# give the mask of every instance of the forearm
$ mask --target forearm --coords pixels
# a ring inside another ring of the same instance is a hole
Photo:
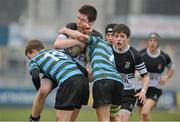
[[[57,39],[54,44],[54,48],[57,49],[63,49],[71,47],[77,45],[83,45],[85,44],[75,39]]]
[[[81,41],[85,43],[87,43],[87,42],[89,38],[89,36],[85,34],[81,33],[77,31],[72,30],[67,28],[65,28],[63,32],[65,34],[66,34],[71,37],[77,40]]]
[[[143,84],[143,88],[141,89],[144,89],[145,93],[147,91],[149,84],[149,75],[147,73],[146,76],[145,74],[143,78],[142,76]]]
[[[174,73],[174,69],[168,69],[165,74],[166,75],[162,76],[166,81],[170,79],[173,75]]]

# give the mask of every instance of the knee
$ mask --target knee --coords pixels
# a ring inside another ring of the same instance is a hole
[[[46,98],[48,96],[49,92],[49,90],[41,88],[40,88],[38,92],[39,92],[39,97],[42,98]]]
[[[141,113],[141,117],[146,118],[149,116],[149,112],[147,111],[142,111]]]

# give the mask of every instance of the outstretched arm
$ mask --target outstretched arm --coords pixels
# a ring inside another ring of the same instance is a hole
[[[54,46],[57,50],[58,49],[62,48],[63,49],[78,45],[81,45],[79,46],[84,47],[85,44],[84,43],[72,38],[67,38],[66,36],[66,39],[64,34],[59,34],[59,35],[54,44]],[[63,37],[64,35],[64,39]]]
[[[64,27],[65,28],[60,29],[59,32],[60,33],[66,34],[74,39],[78,40],[82,42],[87,43],[89,38],[89,35],[84,34],[80,32],[69,29]]]

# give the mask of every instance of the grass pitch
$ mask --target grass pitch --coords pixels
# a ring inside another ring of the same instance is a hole
[[[0,121],[28,121],[29,115],[31,112],[31,108],[15,107],[0,107]],[[155,121],[180,121],[180,111],[174,111],[168,112],[167,110],[161,111],[154,110],[152,113],[152,120]],[[80,111],[79,117],[78,115],[77,121],[97,121],[96,113],[94,109],[84,108]],[[52,108],[45,108],[42,114],[41,115],[41,121],[55,121],[55,110]],[[132,121],[139,121],[138,117],[138,112],[136,111],[134,111],[132,117],[129,119]]]

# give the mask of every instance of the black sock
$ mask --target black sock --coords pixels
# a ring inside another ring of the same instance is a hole
[[[33,121],[38,122],[40,120],[40,116],[38,117],[34,117],[31,115],[30,114],[29,121],[31,122],[35,122]]]

